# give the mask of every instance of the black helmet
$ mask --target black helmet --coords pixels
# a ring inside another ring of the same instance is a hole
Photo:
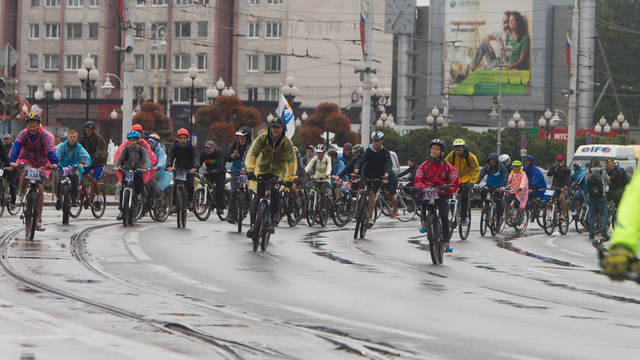
[[[343,150],[352,150],[352,144],[350,143],[345,143],[343,146]]]
[[[95,123],[92,121],[89,121],[85,122],[84,126],[85,130],[86,128],[95,129],[96,127],[95,128]]]
[[[353,152],[358,152],[362,153],[364,152],[364,148],[360,144],[356,144],[353,148]]]
[[[429,148],[434,145],[438,145],[440,146],[443,153],[444,153],[446,149],[446,145],[444,141],[439,139],[433,139],[430,144]]]
[[[41,122],[41,118],[39,114],[32,112],[31,112],[25,116],[25,124],[29,121],[34,120],[40,122]]]
[[[332,149],[327,152],[327,154],[328,156],[333,157],[337,157],[338,155],[337,151],[333,149]]]

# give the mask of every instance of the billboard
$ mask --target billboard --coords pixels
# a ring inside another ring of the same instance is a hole
[[[445,17],[444,82],[449,84],[450,95],[478,95],[499,94],[500,68],[502,64],[502,94],[530,94],[531,64],[531,44],[533,0],[513,0],[509,1],[493,0],[451,0],[446,3]]]

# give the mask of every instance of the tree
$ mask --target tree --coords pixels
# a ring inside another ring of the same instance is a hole
[[[226,144],[235,140],[235,131],[244,126],[248,126],[254,128],[261,125],[261,118],[260,113],[256,109],[243,106],[241,100],[236,96],[223,96],[218,97],[214,106],[201,107],[196,113],[195,117],[195,121],[198,125],[209,129],[208,139],[209,139],[221,144]],[[233,122],[227,122],[226,119],[229,115],[234,117]]]
[[[305,147],[311,144],[314,145],[323,142],[322,138],[322,134],[328,131],[334,133],[335,136],[332,142],[339,146],[343,146],[347,142],[353,143],[357,142],[358,136],[355,132],[351,131],[350,122],[349,118],[345,115],[339,112],[339,105],[328,102],[320,103],[316,108],[315,113],[310,116],[306,121],[303,127],[298,127],[292,140],[297,147]]]
[[[142,103],[141,108],[141,112],[132,118],[133,124],[140,124],[144,129],[153,133],[157,133],[165,144],[171,143],[173,138],[172,133],[172,120],[161,111],[161,106],[160,104],[147,101]]]

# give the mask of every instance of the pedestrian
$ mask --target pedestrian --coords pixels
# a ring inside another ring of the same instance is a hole
[[[605,185],[610,182],[610,178],[604,170],[598,158],[593,158],[590,164],[590,168],[585,172],[584,177],[587,183],[587,201],[589,209],[588,217],[589,235],[590,240],[595,238],[595,228],[596,214],[600,213],[600,230],[603,237],[608,240],[607,227],[608,214],[607,209],[607,199],[604,192]]]

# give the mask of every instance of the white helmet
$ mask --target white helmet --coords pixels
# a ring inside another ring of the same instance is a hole
[[[501,156],[500,154],[499,161],[502,163],[506,166],[510,164],[511,162],[510,156],[506,154],[502,154]]]
[[[371,138],[374,140],[379,139],[383,139],[384,135],[384,133],[380,131],[376,131],[371,134]]]

